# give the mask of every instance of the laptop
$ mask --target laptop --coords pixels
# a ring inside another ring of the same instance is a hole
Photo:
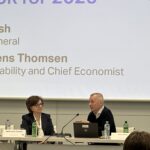
[[[74,133],[74,137],[85,138],[98,138],[99,137],[98,132],[98,124],[96,123],[87,123],[79,122],[75,122],[73,123]]]

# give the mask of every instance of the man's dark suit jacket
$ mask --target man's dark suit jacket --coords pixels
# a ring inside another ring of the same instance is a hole
[[[52,135],[54,134],[54,130],[51,118],[49,114],[41,113],[41,117],[42,127],[44,134],[45,135]],[[32,124],[34,120],[35,122],[34,118],[33,113],[29,113],[27,114],[22,116],[22,121],[21,128],[25,129],[27,134],[27,135],[31,135],[32,133]]]
[[[100,137],[102,134],[103,129],[104,131],[104,123],[105,125],[106,121],[109,121],[110,127],[110,132],[116,132],[116,128],[113,115],[111,111],[111,110],[104,106],[104,108],[99,117],[97,119],[94,113],[92,112],[90,112],[87,119],[89,122],[98,123],[99,132],[98,130],[99,134]]]

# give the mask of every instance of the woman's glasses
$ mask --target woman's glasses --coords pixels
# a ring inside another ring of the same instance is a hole
[[[40,103],[33,106],[40,107],[38,106],[43,106],[43,103]]]

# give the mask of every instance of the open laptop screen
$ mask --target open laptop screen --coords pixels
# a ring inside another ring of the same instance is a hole
[[[96,123],[87,123],[79,122],[75,122],[73,123],[74,129],[74,137],[78,137],[91,138],[95,138],[99,137],[98,132],[98,124]]]

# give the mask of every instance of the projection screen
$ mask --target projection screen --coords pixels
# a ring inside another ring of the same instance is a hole
[[[55,99],[87,99],[92,92],[99,92],[103,93],[106,99],[150,99],[150,16],[150,0],[0,0],[0,88],[0,97],[14,98],[17,97],[27,97],[31,95],[39,95],[46,98]]]

